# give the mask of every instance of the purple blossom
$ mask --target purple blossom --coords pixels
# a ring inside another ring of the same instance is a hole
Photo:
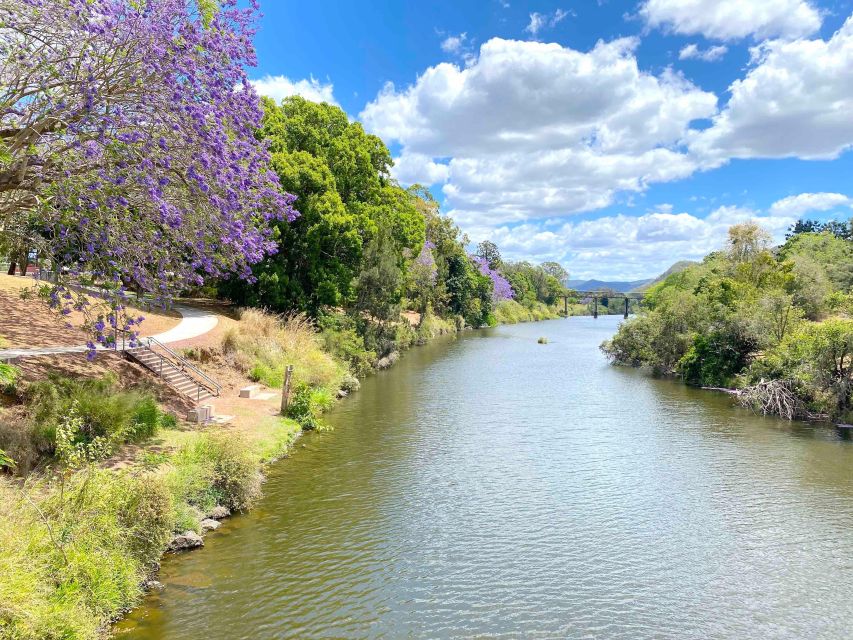
[[[492,296],[493,302],[498,302],[504,300],[509,300],[514,298],[514,293],[510,284],[498,271],[491,268],[487,259],[477,256],[470,256],[477,266],[481,274],[488,276],[492,280],[493,286]]]
[[[250,266],[275,250],[268,221],[295,218],[294,198],[281,190],[265,143],[254,137],[263,117],[259,100],[247,78],[246,69],[257,64],[252,42],[258,5],[256,1],[220,0],[213,14],[202,16],[194,0],[0,0],[3,28],[0,32],[0,76],[7,80],[6,107],[0,114],[0,126],[9,136],[4,147],[27,155],[26,171],[18,171],[19,156],[0,167],[0,206],[16,206],[18,194],[38,195],[36,234],[61,280],[50,300],[56,309],[69,309],[80,295],[72,285],[80,281],[106,289],[102,304],[116,311],[125,296],[120,285],[124,281],[162,301],[207,277],[250,274]],[[34,126],[41,131],[35,143],[27,137]],[[19,37],[28,33],[39,33],[39,38]],[[112,324],[125,327],[125,321],[114,319]]]

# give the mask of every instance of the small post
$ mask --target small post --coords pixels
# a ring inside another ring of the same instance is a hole
[[[628,320],[629,314],[629,299],[627,295],[625,297],[625,307],[624,318]]]
[[[566,295],[562,297],[564,297],[564,314],[567,318],[568,317],[568,313],[567,300],[568,296]]]
[[[598,319],[599,314],[598,309],[598,297],[594,295],[594,318]]]
[[[289,403],[289,399],[292,377],[294,366],[291,364],[286,366],[282,392],[281,409],[281,413],[285,414]]]

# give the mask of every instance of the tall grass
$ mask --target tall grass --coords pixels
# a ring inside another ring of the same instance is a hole
[[[505,300],[497,303],[494,314],[497,322],[501,324],[515,324],[523,322],[537,321],[559,317],[558,310],[554,307],[550,307],[540,302],[537,302],[530,306],[523,305],[514,300]]]
[[[64,471],[54,476],[29,480],[23,486],[0,478],[0,636],[4,640],[88,640],[100,637],[106,625],[140,600],[143,581],[165,549],[172,533],[199,529],[200,520],[218,504],[237,511],[249,508],[260,494],[260,459],[246,442],[229,434],[200,434],[177,450],[158,469],[131,473],[106,471],[90,465],[73,474]]]
[[[340,389],[348,368],[324,350],[315,327],[304,314],[278,316],[256,309],[247,309],[242,311],[239,324],[229,329],[223,338],[223,352],[232,359],[233,363],[252,379],[271,387],[280,387],[283,382],[285,367],[289,364],[294,365],[294,382],[336,391]]]
[[[90,469],[62,481],[56,479],[33,482],[22,488],[0,479],[0,499],[3,511],[0,528],[0,638],[19,640],[77,639],[86,640],[98,637],[104,626],[137,601],[141,593],[141,584],[152,562],[158,558],[168,539],[171,528],[171,498],[163,482],[151,475],[134,476]]]
[[[138,442],[152,437],[169,417],[161,411],[152,393],[146,389],[132,390],[121,389],[114,374],[99,379],[83,380],[55,377],[29,384],[23,392],[24,405],[0,415],[0,448],[18,462],[20,472],[24,474],[41,462],[50,458],[54,453],[56,441],[56,430],[59,423],[73,411],[82,418],[82,429],[79,435],[81,442],[89,442],[97,438],[103,440],[112,448],[127,442]]]

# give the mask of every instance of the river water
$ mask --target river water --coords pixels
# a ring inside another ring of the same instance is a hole
[[[335,431],[305,437],[293,456],[273,467],[257,510],[233,519],[207,538],[205,550],[166,559],[160,577],[166,586],[116,629],[122,639],[416,638],[849,638],[853,624],[853,444],[840,438],[834,429],[764,419],[733,407],[727,396],[693,389],[607,364],[596,347],[616,330],[618,317],[568,319],[470,332],[409,351],[396,366],[365,381],[360,392],[339,404],[329,419]]]

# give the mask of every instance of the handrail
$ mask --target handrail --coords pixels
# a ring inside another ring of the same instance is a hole
[[[151,344],[154,343],[165,351],[175,359],[178,363],[172,363],[179,365],[181,369],[188,368],[207,382],[210,386],[205,385],[202,381],[197,381],[203,386],[205,386],[218,397],[221,393],[222,386],[206,374],[187,360],[178,354],[154,337],[147,337],[141,340],[147,341],[147,345],[150,350],[155,351],[151,348]]]

